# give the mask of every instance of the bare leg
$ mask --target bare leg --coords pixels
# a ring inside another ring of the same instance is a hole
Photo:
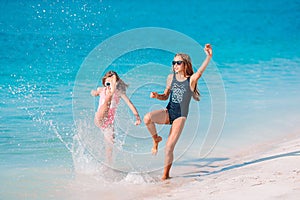
[[[155,128],[155,123],[160,124],[169,124],[169,118],[167,110],[157,110],[146,114],[144,117],[144,122],[146,125],[148,130],[152,136],[153,140],[152,154],[155,155],[157,154],[158,148],[158,143],[162,141],[162,139],[157,133],[156,126]]]
[[[95,114],[95,120],[94,120],[96,125],[99,127],[101,127],[108,115],[108,113],[112,99],[112,95],[107,95],[104,102],[100,107],[98,110]]]
[[[175,119],[172,125],[168,139],[166,144],[165,153],[165,161],[164,170],[162,178],[162,180],[166,180],[166,179],[170,178],[169,174],[173,161],[174,157],[173,152],[176,144],[180,136],[184,126],[186,119],[185,117],[182,117]]]
[[[106,154],[106,158],[107,164],[111,165],[110,164],[112,163],[113,144],[114,144],[114,131],[113,127],[109,127],[103,130],[102,131],[104,135],[105,148]]]
[[[111,86],[109,87],[107,87],[106,93],[106,97],[104,103],[103,103],[95,114],[95,124],[99,127],[103,126],[102,125],[105,121],[108,115],[108,113],[111,103],[114,92],[115,94],[116,88],[116,78],[117,77],[113,76],[111,82]]]

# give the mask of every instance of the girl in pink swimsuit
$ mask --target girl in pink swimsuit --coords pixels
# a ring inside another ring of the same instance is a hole
[[[100,96],[98,108],[94,119],[95,125],[100,128],[104,135],[106,143],[106,153],[108,161],[111,162],[112,154],[112,145],[114,142],[114,121],[117,108],[121,97],[124,100],[135,116],[136,120],[135,125],[140,125],[141,121],[137,110],[126,94],[126,88],[129,86],[123,82],[120,78],[117,73],[113,71],[108,71],[102,79],[102,83],[104,87],[99,87],[95,90],[92,90],[91,93],[92,96]]]

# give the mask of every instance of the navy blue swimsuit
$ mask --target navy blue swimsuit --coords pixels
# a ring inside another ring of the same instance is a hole
[[[174,120],[180,117],[187,117],[189,109],[189,104],[193,93],[190,88],[190,77],[189,77],[184,81],[181,82],[177,81],[175,74],[174,73],[173,79],[171,85],[171,90],[169,102],[166,108],[167,108],[169,114],[170,124],[172,124]]]

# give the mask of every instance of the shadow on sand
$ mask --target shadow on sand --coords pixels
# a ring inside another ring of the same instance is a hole
[[[182,175],[182,177],[188,177],[186,178],[205,176],[221,173],[222,172],[231,170],[243,167],[250,165],[267,161],[285,157],[296,156],[300,156],[300,151],[294,151],[292,152],[275,155],[261,158],[246,162],[235,164],[227,164],[222,162],[227,161],[230,159],[228,158],[211,158],[195,159],[182,161],[176,164],[179,166],[191,166],[199,168],[209,168],[209,170],[198,170],[193,172],[189,172]],[[219,169],[216,168],[221,168]]]

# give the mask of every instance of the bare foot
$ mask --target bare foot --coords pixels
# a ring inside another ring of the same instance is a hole
[[[170,176],[168,175],[163,175],[161,179],[163,181],[168,180],[166,179],[170,179]]]
[[[157,135],[153,137],[153,141],[152,154],[155,155],[156,155],[158,150],[158,146],[159,142],[163,141],[162,140],[162,137]]]

